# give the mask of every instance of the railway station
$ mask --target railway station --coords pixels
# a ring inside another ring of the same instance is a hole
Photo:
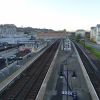
[[[0,0],[0,100],[100,100],[100,12],[99,14],[100,8],[100,0]]]
[[[72,41],[67,37],[66,38],[52,39],[45,40],[45,41],[40,39],[33,41],[24,41],[14,45],[6,45],[6,48],[2,46],[0,50],[0,56],[1,54],[0,61],[1,65],[0,66],[1,70],[0,71],[0,100],[99,100],[98,90],[96,90],[95,86],[92,81],[91,78],[91,73],[88,72],[87,68],[90,63],[92,67],[93,65],[89,62],[86,63],[88,65],[84,64],[84,59],[88,61],[88,59],[90,61],[84,53],[77,44]]]

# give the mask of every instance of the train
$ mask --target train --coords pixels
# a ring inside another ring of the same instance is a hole
[[[20,50],[17,54],[16,52],[16,57],[22,57],[26,55],[31,52],[31,50],[27,48]]]

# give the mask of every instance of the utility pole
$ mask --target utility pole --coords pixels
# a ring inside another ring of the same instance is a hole
[[[85,48],[85,35],[84,37],[84,50]]]
[[[68,100],[68,67],[67,69],[67,100]]]

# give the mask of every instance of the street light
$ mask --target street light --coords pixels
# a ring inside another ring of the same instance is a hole
[[[77,93],[75,91],[74,93],[69,84],[69,72],[73,73],[72,74],[71,78],[72,76],[72,78],[76,78],[77,76],[75,71],[71,70],[70,71],[67,67],[67,70],[63,70],[63,66],[61,66],[60,69],[60,76],[64,76],[65,80],[67,84],[67,91],[63,91],[62,93],[66,95],[67,95],[67,98],[66,99],[68,100],[68,96],[71,96],[73,97],[73,100],[77,100]],[[64,64],[63,63],[63,65],[64,65]],[[65,75],[65,73],[66,73],[66,74]],[[70,90],[70,91],[69,92],[69,90]],[[64,92],[65,92],[66,93],[64,93]]]
[[[73,71],[72,77],[75,79],[77,76],[75,71]]]
[[[8,67],[8,61],[6,57],[6,64]],[[4,46],[6,52],[7,54],[7,49],[6,51],[7,46]]]
[[[71,91],[71,89],[69,83],[69,77],[68,73],[71,72],[73,73],[72,76],[74,78],[78,77],[77,76],[75,71],[71,70],[70,71],[67,67],[67,80],[66,79],[67,85],[67,100],[68,100],[68,89],[69,87]],[[66,78],[66,76],[64,74],[65,78]]]
[[[85,35],[84,37],[84,50],[85,48]]]

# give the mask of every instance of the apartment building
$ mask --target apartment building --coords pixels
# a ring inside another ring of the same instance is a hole
[[[97,24],[96,30],[97,28],[96,40],[97,44],[100,44],[100,24]]]
[[[96,41],[96,27],[91,27],[90,35],[90,39],[94,41]]]
[[[96,27],[91,27],[90,38],[90,39],[94,41],[98,44],[100,44],[100,24],[97,24]]]
[[[3,24],[5,25],[0,25],[0,33],[2,37],[7,37],[8,35],[8,37],[14,34],[17,34],[16,27],[15,25],[11,24]]]

